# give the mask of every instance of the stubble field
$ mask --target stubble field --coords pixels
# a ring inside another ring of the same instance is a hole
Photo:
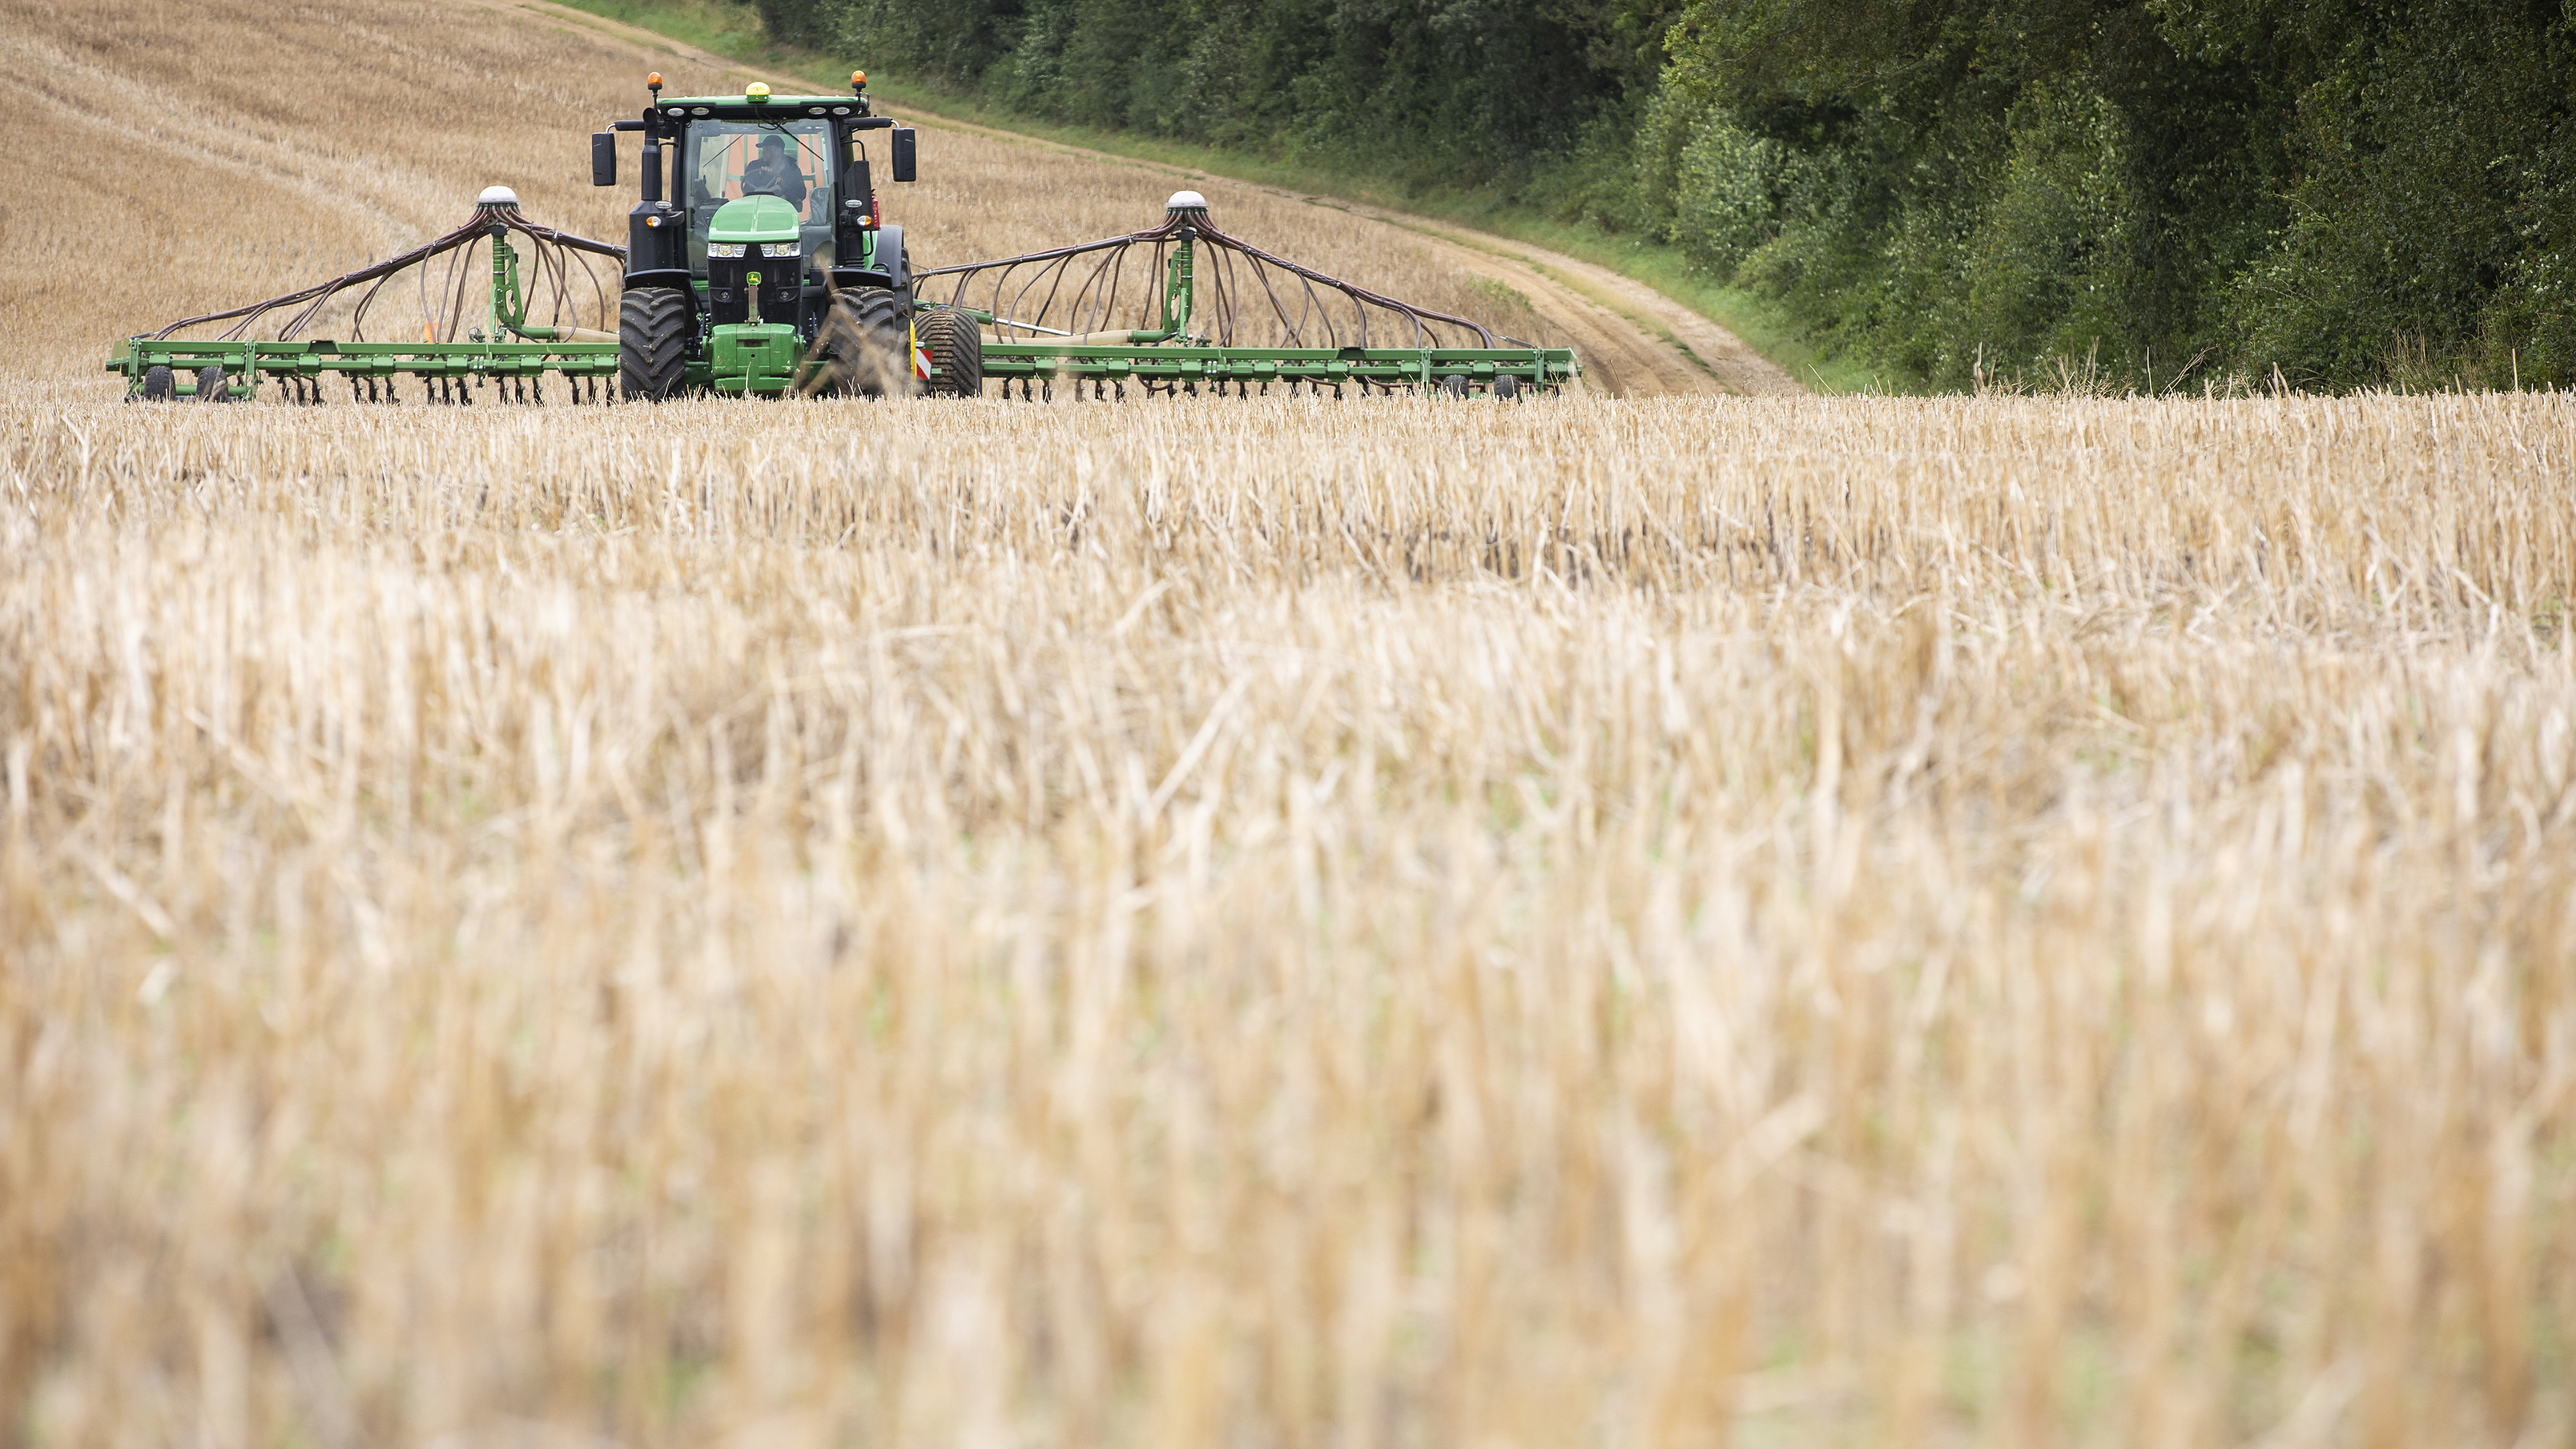
[[[153,274],[142,318],[103,280],[118,262],[68,256],[42,310],[76,337],[9,377],[0,440],[0,1441],[42,1445],[1528,1446],[2566,1443],[2576,1299],[2576,402],[2562,396],[2163,401],[1573,398],[1515,407],[1397,400],[681,403],[660,408],[126,407],[90,368],[113,337],[183,309],[202,283]],[[371,46],[380,63],[510,40],[508,11]],[[959,245],[1058,239],[1040,222],[958,214]],[[437,182],[503,180],[469,144]],[[7,44],[42,44],[52,11],[20,6]],[[25,126],[86,124],[20,97]]]
[[[563,417],[12,404],[0,453],[0,727],[7,763],[0,1227],[11,1387],[32,1443],[404,1443],[535,1420],[630,1442],[1697,1443],[1733,1423],[1749,1442],[2497,1442],[2568,1422],[2571,859],[2571,407],[2561,398],[2234,403],[938,404],[687,405]]]

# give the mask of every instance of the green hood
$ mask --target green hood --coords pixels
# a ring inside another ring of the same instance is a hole
[[[728,202],[717,211],[711,221],[708,239],[711,243],[775,243],[796,241],[799,235],[800,217],[797,209],[778,197],[761,195],[748,197]]]

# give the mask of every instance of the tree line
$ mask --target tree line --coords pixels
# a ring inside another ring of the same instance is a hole
[[[2576,0],[1260,0],[755,0],[772,33],[1029,116],[1248,150],[1418,186],[1487,189],[1512,205],[1674,245],[1715,279],[1773,299],[1819,343],[1934,388],[2082,363],[2109,380],[2166,387],[2224,373],[2326,389],[2404,383],[2567,385],[2576,371]]]

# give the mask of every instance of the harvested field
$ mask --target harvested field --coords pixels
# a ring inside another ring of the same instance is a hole
[[[7,752],[0,1213],[9,1392],[30,1443],[488,1442],[523,1420],[628,1442],[1531,1443],[2094,1441],[2506,1442],[2567,1432],[2576,1013],[2576,686],[2561,613],[2576,566],[2576,408],[2556,397],[2270,403],[900,404],[694,404],[561,415],[10,404],[0,419],[0,738]]]
[[[0,811],[0,1446],[895,1446],[2528,1445],[2576,1434],[2576,655],[2576,401],[2562,395],[2201,401],[1571,398],[1548,404],[1287,401],[678,403],[658,408],[126,406],[96,364],[127,331],[285,285],[452,225],[485,181],[517,184],[536,217],[611,236],[622,203],[578,185],[583,133],[632,101],[633,47],[502,4],[388,14],[0,2],[19,198],[97,147],[114,250],[84,251],[77,213],[9,203],[8,238],[52,258],[1,305]],[[1170,178],[1108,164],[1026,185],[1035,150],[969,132],[926,138],[914,247],[995,252],[1149,222]],[[1411,234],[1340,216],[1335,270],[1485,316],[1494,295]],[[1321,226],[1318,207],[1207,186],[1235,229]],[[451,104],[450,133],[372,126],[422,93]]]

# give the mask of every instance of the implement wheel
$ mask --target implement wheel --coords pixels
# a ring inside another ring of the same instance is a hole
[[[979,326],[972,317],[952,309],[943,308],[916,314],[914,329],[920,343],[928,355],[935,373],[926,390],[935,395],[979,397],[983,383],[982,341]]]
[[[908,297],[889,289],[868,287],[842,291],[817,333],[818,352],[824,365],[814,390],[871,397],[908,394],[914,384],[906,337],[911,315]]]
[[[199,402],[212,403],[223,403],[231,401],[225,370],[220,365],[210,364],[197,373],[195,397]]]
[[[175,376],[171,367],[164,365],[156,365],[146,370],[143,377],[139,396],[145,401],[169,401],[175,397]]]
[[[1498,374],[1493,381],[1491,392],[1495,398],[1503,400],[1513,400],[1518,398],[1521,388],[1520,379],[1510,374]]]
[[[694,319],[688,296],[676,288],[640,288],[623,293],[620,308],[620,392],[624,398],[661,402],[677,395],[683,378],[686,344]]]

